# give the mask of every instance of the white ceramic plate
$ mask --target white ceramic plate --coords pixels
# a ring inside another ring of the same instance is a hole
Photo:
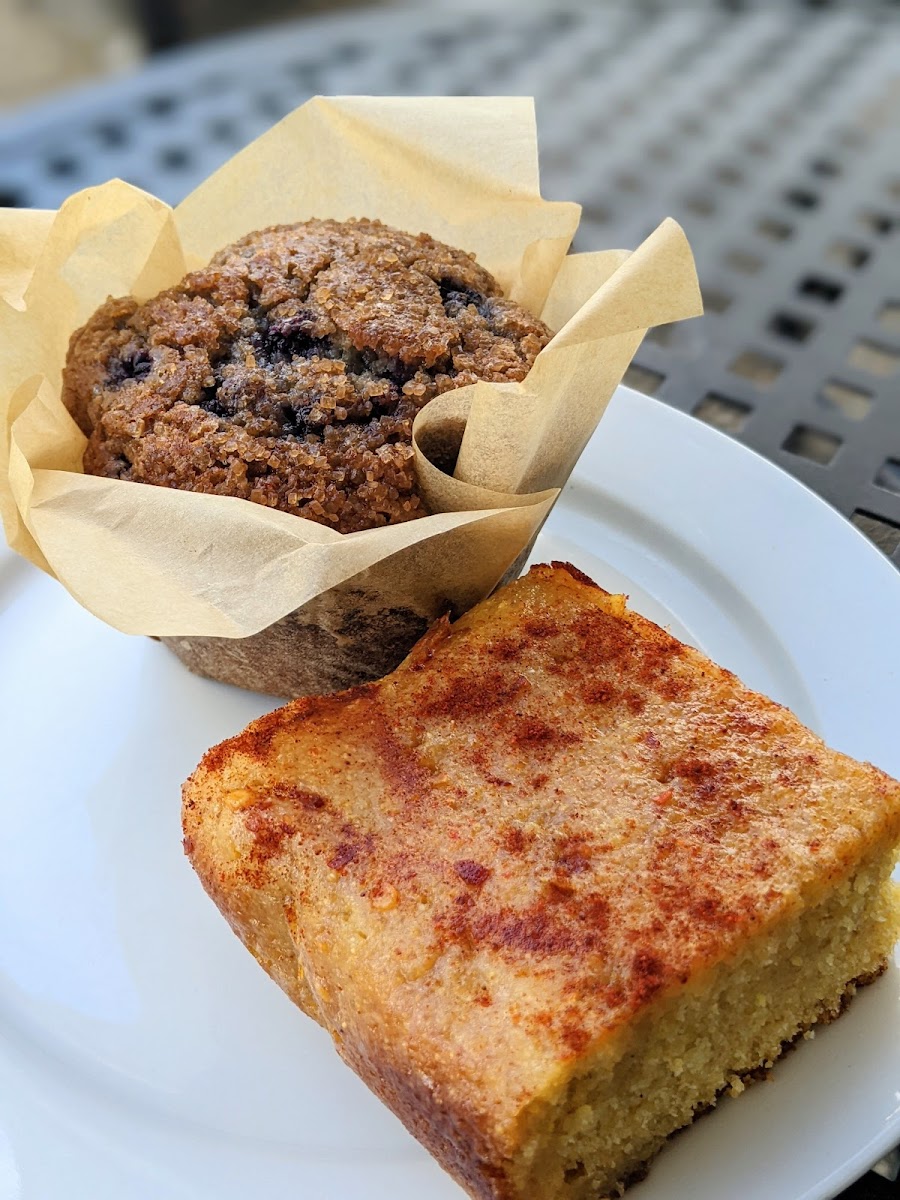
[[[0,872],[0,1200],[420,1200],[461,1200],[462,1193],[338,1059],[324,1033],[296,1011],[245,952],[201,890],[180,850],[179,786],[208,746],[234,733],[273,702],[193,677],[158,643],[117,634],[93,619],[47,578],[7,553],[0,560],[0,743],[3,856]],[[607,587],[629,592],[634,605],[794,710],[833,745],[900,775],[896,714],[900,680],[900,576],[858,533],[811,493],[756,456],[698,422],[622,389],[540,539],[535,559],[569,559]],[[835,1194],[900,1138],[900,972],[896,965],[838,1021],[778,1067],[775,1080],[721,1106],[663,1153],[634,1199],[820,1200]]]

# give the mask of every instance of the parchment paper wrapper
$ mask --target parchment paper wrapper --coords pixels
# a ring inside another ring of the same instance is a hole
[[[396,99],[351,97],[311,100],[241,152],[174,209],[119,180],[75,194],[55,213],[0,210],[0,511],[9,545],[60,581],[75,599],[118,630],[163,638],[193,670],[277,696],[326,691],[379,676],[396,664],[429,622],[448,609],[463,612],[519,567],[648,327],[699,314],[701,305],[691,253],[680,227],[666,220],[639,249],[566,256],[581,211],[576,204],[548,202],[540,197],[533,104],[527,99]],[[70,336],[110,294],[148,299],[248,232],[277,222],[373,217],[413,233],[423,231],[475,254],[511,298],[538,314],[557,332],[522,384],[479,384],[437,397],[419,413],[413,432],[420,486],[430,515],[404,524],[348,535],[250,502],[86,476],[80,467],[85,440],[60,401],[61,373]],[[458,452],[452,477],[428,459]]]

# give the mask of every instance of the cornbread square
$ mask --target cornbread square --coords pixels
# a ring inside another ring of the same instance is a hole
[[[305,1011],[329,1030],[340,1053],[472,1196],[485,1200],[572,1200],[620,1193],[676,1130],[741,1077],[773,1062],[797,1034],[837,1014],[856,986],[882,970],[900,929],[896,889],[889,879],[900,834],[900,786],[878,770],[829,749],[786,709],[761,696],[563,563],[537,567],[456,622],[436,625],[392,675],[365,688],[290,703],[209,752],[184,788],[185,847],[208,893],[264,968]]]

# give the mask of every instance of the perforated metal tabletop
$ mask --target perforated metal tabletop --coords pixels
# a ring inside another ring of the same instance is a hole
[[[660,5],[562,3],[549,9],[526,5],[390,11],[300,22],[167,54],[136,74],[13,115],[0,124],[0,204],[55,208],[73,190],[118,175],[175,203],[221,162],[312,94],[533,94],[537,99],[544,195],[581,201],[585,211],[576,249],[635,245],[666,214],[682,221],[695,249],[708,312],[701,320],[650,331],[626,381],[724,430],[796,475],[848,517],[900,567],[900,10],[896,5],[837,4],[743,11],[740,5],[695,4],[689,11]],[[900,1194],[896,1187],[870,1175],[845,1195],[861,1199]]]

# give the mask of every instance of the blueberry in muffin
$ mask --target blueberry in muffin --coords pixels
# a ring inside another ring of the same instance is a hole
[[[218,253],[208,265],[142,305],[131,298],[109,299],[70,340],[62,399],[88,438],[83,469],[94,475],[243,498],[353,533],[426,515],[417,487],[410,437],[417,410],[438,394],[480,380],[521,381],[552,334],[539,319],[503,297],[496,280],[469,255],[423,234],[411,235],[370,220],[313,220],[253,232]]]

